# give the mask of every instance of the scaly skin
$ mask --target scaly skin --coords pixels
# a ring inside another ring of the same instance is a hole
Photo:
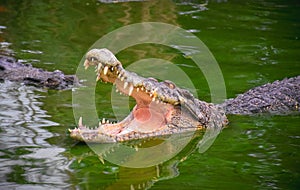
[[[236,98],[226,100],[223,104],[219,105],[224,108],[227,114],[236,114],[245,115],[261,113],[279,114],[283,115],[292,112],[299,112],[300,98],[300,76],[291,78],[285,79],[253,88],[246,92],[237,96]]]
[[[97,80],[113,83],[121,93],[133,97],[137,103],[132,112],[121,122],[114,124],[107,124],[107,121],[103,120],[96,129],[90,129],[82,124],[82,117],[79,121],[78,127],[70,131],[70,136],[75,139],[82,141],[88,142],[109,143],[143,139],[152,137],[163,136],[196,130],[202,130],[210,127],[214,127],[220,129],[228,123],[225,113],[230,114],[244,114],[263,113],[268,112],[274,114],[284,114],[292,112],[299,112],[300,93],[300,76],[271,83],[258,87],[252,89],[234,99],[230,99],[219,105],[210,104],[196,99],[189,91],[176,87],[176,85],[170,81],[159,82],[155,79],[151,78],[146,78],[139,76],[135,73],[131,72],[125,70],[115,56],[108,49],[93,49],[87,53],[84,65],[86,69],[90,66],[95,66],[97,74]]]
[[[227,124],[227,119],[222,109],[211,104],[196,99],[189,91],[179,88],[173,83],[169,81],[158,82],[155,78],[146,78],[139,76],[135,73],[131,72],[125,70],[115,56],[108,49],[93,49],[87,53],[84,65],[86,69],[90,66],[95,66],[97,73],[97,81],[101,79],[103,81],[113,83],[121,93],[133,97],[137,103],[132,112],[122,121],[116,124],[108,124],[104,119],[96,129],[90,129],[84,126],[80,117],[77,129],[70,130],[70,137],[81,141],[90,142],[109,143],[125,141],[160,136],[171,135],[171,134],[203,129],[210,127],[214,127],[221,128]]]
[[[45,70],[32,67],[32,65],[28,64],[24,64],[11,57],[6,56],[4,55],[0,55],[0,80],[8,80],[12,81],[21,82],[26,85],[30,85],[38,87],[53,89],[68,89],[74,86],[74,85],[78,85],[78,81],[75,75],[66,75],[62,72],[58,70],[54,71],[55,72],[45,71]]]

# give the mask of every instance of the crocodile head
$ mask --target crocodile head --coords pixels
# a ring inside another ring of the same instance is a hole
[[[207,103],[194,98],[192,94],[186,90],[178,88],[175,84],[170,81],[164,81],[160,82],[153,78],[145,78],[140,76],[133,72],[126,71],[113,53],[106,49],[92,49],[86,54],[86,58],[84,65],[86,69],[90,66],[94,66],[96,70],[97,81],[107,82],[112,83],[121,94],[130,96],[135,99],[136,104],[129,115],[121,122],[113,124],[103,119],[95,129],[90,129],[82,124],[82,118],[79,119],[78,127],[70,131],[70,136],[78,140],[88,142],[110,143],[148,138],[167,135],[195,130],[204,129],[210,126],[217,127],[223,127],[227,122],[224,112],[212,104]]]

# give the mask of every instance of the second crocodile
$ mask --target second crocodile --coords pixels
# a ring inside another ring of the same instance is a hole
[[[30,85],[43,88],[54,89],[59,89],[59,90],[72,88],[74,86],[79,85],[78,78],[74,75],[66,75],[61,71],[57,70],[52,72],[48,71],[38,68],[33,67],[32,65],[28,63],[24,64],[20,62],[15,58],[0,54],[0,80],[7,80],[11,81],[20,82],[26,85]]]

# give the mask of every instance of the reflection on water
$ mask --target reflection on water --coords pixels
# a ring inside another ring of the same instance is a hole
[[[58,147],[49,144],[46,139],[56,135],[46,130],[46,127],[53,126],[58,126],[58,124],[47,119],[49,116],[46,112],[40,108],[42,104],[39,100],[40,97],[34,93],[33,88],[22,86],[19,84],[8,82],[0,83],[0,129],[1,133],[0,138],[0,163],[0,178],[1,188],[9,188],[18,187],[18,184],[26,184],[24,188],[45,187],[63,187],[67,186],[66,181],[68,177],[65,172],[67,168],[67,159],[60,155],[65,149]]]
[[[159,164],[153,166],[141,168],[130,168],[112,164],[108,161],[115,156],[120,156],[120,154],[116,153],[120,147],[128,146],[128,148],[138,147],[135,151],[137,154],[142,149],[151,147],[164,142],[162,139],[158,138],[154,140],[140,141],[134,141],[126,143],[100,144],[91,144],[89,145],[92,149],[85,147],[85,150],[78,154],[78,150],[84,148],[79,145],[72,147],[71,152],[73,156],[77,155],[70,166],[72,168],[76,168],[77,172],[74,174],[76,179],[80,179],[76,186],[83,189],[86,188],[101,187],[105,189],[149,189],[154,186],[159,182],[166,180],[172,179],[179,176],[180,172],[178,168],[178,165],[183,162],[193,153],[198,149],[197,145],[199,141],[203,137],[203,133],[201,132],[195,134],[195,135],[191,142],[178,154],[171,159]],[[123,158],[118,158],[124,160],[124,163],[129,162],[139,161],[135,154],[128,155],[124,154]],[[169,147],[164,150],[166,154],[178,145],[174,144],[173,145],[169,144]],[[166,189],[176,189],[176,185],[171,185]],[[148,156],[144,158],[146,163],[148,159],[153,159]],[[100,180],[94,181],[94,179],[102,179]],[[82,180],[86,183],[81,184]],[[182,133],[181,136],[185,136]]]

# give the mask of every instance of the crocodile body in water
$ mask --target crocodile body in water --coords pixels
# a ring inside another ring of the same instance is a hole
[[[14,58],[3,55],[0,55],[0,80],[8,80],[12,81],[21,82],[26,85],[30,85],[38,87],[42,87],[52,89],[67,89],[79,83],[75,75],[66,75],[62,72],[58,70],[53,72],[42,70],[44,69],[35,68],[30,64],[24,64],[18,61]]]
[[[79,119],[78,127],[70,131],[70,136],[75,139],[87,142],[110,143],[141,139],[197,130],[203,130],[209,127],[215,127],[222,128],[229,122],[225,114],[248,114],[268,112],[274,114],[284,114],[292,112],[299,112],[300,95],[299,91],[300,87],[300,76],[270,83],[252,89],[234,99],[230,99],[221,104],[217,105],[198,100],[187,90],[176,87],[176,85],[170,81],[159,82],[153,78],[144,78],[132,72],[126,71],[114,55],[108,49],[93,49],[88,52],[84,64],[86,69],[90,66],[95,66],[97,75],[97,81],[100,80],[114,84],[120,93],[133,97],[137,103],[130,114],[121,122],[113,124],[104,120],[94,129],[90,129],[82,124],[82,118]]]

